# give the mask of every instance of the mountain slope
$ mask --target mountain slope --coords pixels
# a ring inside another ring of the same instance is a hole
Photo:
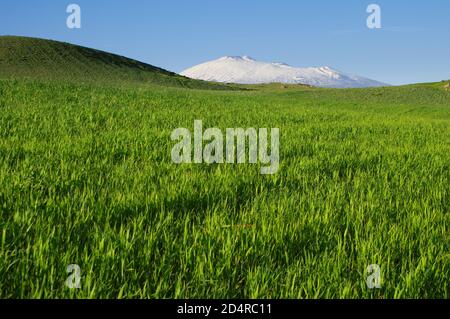
[[[247,56],[240,57],[227,56],[219,59],[201,64],[185,70],[180,74],[190,78],[226,83],[253,84],[276,83],[274,82],[293,84],[306,84],[320,87],[339,88],[374,87],[387,86],[386,84],[358,76],[346,74],[328,67],[308,68],[296,68],[283,63],[269,63],[257,61]]]
[[[7,79],[18,79],[25,78],[92,83],[139,84],[146,84],[205,89],[229,89],[225,85],[189,79],[174,73],[141,62],[117,55],[93,49],[56,41],[24,37],[6,36],[0,36],[0,78]]]

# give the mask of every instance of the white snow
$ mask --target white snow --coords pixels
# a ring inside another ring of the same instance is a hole
[[[338,71],[330,67],[317,67],[299,68],[290,66],[284,63],[278,62],[270,63],[257,61],[248,56],[226,56],[216,60],[204,63],[193,67],[181,72],[181,75],[191,78],[209,81],[229,83],[248,84],[280,83],[293,84],[305,84],[319,87],[336,88],[350,88],[387,86],[388,84],[383,83],[362,77],[348,74]]]

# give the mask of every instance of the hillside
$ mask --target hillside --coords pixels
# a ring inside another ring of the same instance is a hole
[[[0,37],[0,287],[0,298],[161,299],[286,298],[449,299],[449,173],[450,93],[447,89],[448,81],[392,87],[346,89],[314,88],[305,85],[277,83],[241,86],[235,91],[189,90],[183,87],[225,88],[229,87],[184,78],[154,67],[111,54],[52,41]],[[280,132],[279,154],[280,164],[277,174],[261,176],[261,163],[174,164],[171,153],[176,142],[171,137],[176,128],[187,128],[191,133],[198,118],[206,128],[278,128]],[[67,288],[67,265],[79,265],[82,275],[79,289]],[[367,289],[368,265],[379,265],[381,272],[381,289]],[[50,80],[29,82],[30,77]]]
[[[49,40],[11,36],[0,36],[0,79],[21,79],[25,78],[49,80],[61,80],[82,83],[133,84],[156,85],[205,89],[230,89],[230,87],[222,84],[210,83],[203,81],[193,80],[148,64],[117,55],[97,50],[70,44]]]
[[[274,84],[247,91],[204,91],[162,87],[149,90],[130,86],[116,87],[59,83],[0,80],[0,287],[0,298],[206,298],[428,298],[448,298],[450,271],[448,261],[449,163],[450,93],[439,83],[364,89],[322,89]],[[192,128],[195,119],[203,119],[205,128],[280,128],[280,169],[276,175],[260,176],[258,164],[174,164],[171,159],[171,134],[175,128]],[[83,275],[80,289],[75,292],[64,285],[68,264],[79,264]],[[383,289],[367,289],[365,271],[369,264],[381,265]]]

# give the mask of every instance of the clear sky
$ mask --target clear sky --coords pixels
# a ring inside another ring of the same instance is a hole
[[[19,35],[54,39],[95,48],[123,55],[173,71],[179,72],[191,66],[227,55],[248,55],[258,60],[270,62],[284,62],[294,66],[329,66],[345,72],[352,73],[393,84],[436,81],[450,78],[450,0],[444,0],[278,0],[68,0],[0,0],[0,35]],[[82,20],[81,29],[69,29],[66,25],[66,8],[71,2],[81,6]],[[371,2],[381,6],[382,29],[368,30],[366,8]]]

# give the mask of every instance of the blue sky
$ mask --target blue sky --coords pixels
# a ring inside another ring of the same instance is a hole
[[[69,42],[116,53],[177,72],[194,65],[226,55],[248,55],[258,60],[273,62],[284,62],[294,66],[330,66],[343,71],[360,75],[393,84],[437,81],[450,78],[450,1],[446,0],[340,0],[275,0],[125,0],[0,0],[0,34],[40,37]],[[366,25],[366,7],[372,3],[380,4],[382,11],[382,30],[369,30]],[[82,13],[82,29],[68,29],[66,25],[66,7],[73,2],[81,6]]]

